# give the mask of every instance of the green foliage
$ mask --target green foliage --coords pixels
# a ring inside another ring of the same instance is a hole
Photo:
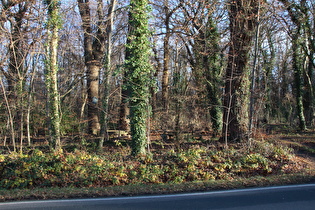
[[[252,170],[263,170],[267,172],[271,172],[272,170],[273,169],[269,168],[270,162],[267,158],[258,153],[252,153],[254,154],[250,154],[242,158],[241,161],[243,165],[243,167]]]
[[[44,3],[48,6],[48,10],[49,18],[47,22],[47,28],[50,28],[48,29],[53,30],[55,28],[61,28],[63,21],[62,23],[62,19],[59,13],[59,8],[61,4],[62,3],[58,0],[44,0]]]
[[[116,185],[139,184],[168,183],[179,183],[193,181],[219,180],[221,179],[228,180],[256,175],[278,174],[287,171],[293,172],[298,169],[290,170],[292,163],[292,151],[284,147],[264,142],[256,142],[253,148],[249,151],[231,148],[227,150],[208,149],[207,147],[199,146],[192,146],[187,149],[176,151],[172,149],[165,151],[158,151],[149,155],[140,157],[136,160],[129,158],[118,153],[111,152],[102,156],[78,150],[70,153],[62,152],[48,153],[46,154],[38,150],[33,150],[29,154],[25,155],[14,153],[7,155],[0,155],[0,188],[10,189],[17,188],[52,187],[103,187]]]
[[[146,127],[148,115],[150,111],[149,104],[149,88],[152,83],[150,76],[152,69],[150,62],[150,43],[148,39],[150,32],[148,28],[148,0],[131,0],[130,4],[129,19],[129,24],[130,28],[128,36],[128,42],[126,46],[126,61],[125,65],[127,73],[127,88],[129,93],[130,111],[130,119],[132,139],[132,154],[136,156],[137,155],[146,153],[147,138],[146,135],[147,129]]]
[[[1,188],[5,188],[9,189],[14,188],[48,187],[56,186],[60,187],[71,186],[79,187],[97,185],[103,185],[114,184],[113,180],[116,178],[120,178],[121,176],[116,170],[114,165],[105,161],[100,157],[95,155],[91,155],[82,151],[78,152],[65,154],[61,153],[54,153],[44,154],[40,151],[35,150],[32,155],[23,155],[13,154],[6,157],[1,163],[0,170],[2,177],[0,184]]]

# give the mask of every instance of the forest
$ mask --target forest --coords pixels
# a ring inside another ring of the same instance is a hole
[[[263,141],[263,137],[274,132],[276,126],[289,127],[297,132],[312,130],[314,125],[315,51],[315,0],[146,0],[0,0],[0,35],[0,76],[0,145],[0,172],[3,178],[0,182],[2,188],[45,186],[98,186],[144,182],[149,183],[177,182],[197,180],[226,179],[241,175],[269,174],[301,169],[297,166],[287,169],[292,164],[292,149],[273,142]],[[10,167],[22,172],[13,175]]]

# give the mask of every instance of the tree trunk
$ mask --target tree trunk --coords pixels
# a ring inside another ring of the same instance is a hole
[[[8,123],[7,127],[8,127],[10,131],[11,139],[14,151],[15,152],[16,152],[15,135],[14,125],[14,121],[12,113],[9,102],[5,88],[4,84],[1,76],[0,80],[0,84],[2,89],[3,95],[3,97],[5,101],[6,108],[8,112]],[[4,147],[6,144],[6,138],[4,141]]]
[[[170,17],[172,14],[169,10],[168,0],[164,0],[165,20],[164,25],[165,23],[165,28],[166,28],[163,46],[164,52],[163,72],[162,77],[162,100],[163,108],[165,112],[168,112],[169,106],[169,78],[170,70],[169,72],[170,60],[170,49],[169,45],[170,33]]]
[[[170,75],[169,68],[170,55],[169,42],[169,36],[170,30],[169,32],[169,28],[167,25],[166,34],[164,40],[164,61],[163,66],[162,85],[162,100],[163,108],[165,112],[168,112],[169,106],[169,73]]]
[[[152,117],[154,120],[156,116],[155,114],[157,110],[157,96],[156,89],[157,85],[158,84],[155,84],[156,86],[154,86],[150,88],[151,96],[152,115]],[[158,54],[158,50],[155,48],[153,48],[154,55],[154,59],[156,62],[156,66],[154,70],[153,77],[156,81],[158,79],[158,75],[162,68],[162,64]]]
[[[97,18],[96,23],[92,22],[92,17],[89,0],[77,0],[82,21],[83,22],[82,27],[84,31],[84,49],[85,63],[87,70],[87,89],[88,99],[87,104],[88,126],[88,130],[89,134],[98,135],[100,131],[100,127],[99,112],[100,109],[99,104],[99,73],[102,66],[102,60],[104,56],[105,44],[105,30],[104,23],[105,19],[102,14],[102,0],[98,0],[97,11]],[[96,32],[92,31],[92,26],[96,26],[97,28]]]
[[[87,65],[87,76],[88,74],[87,81],[87,89],[88,99],[87,106],[88,126],[88,130],[89,134],[98,135],[100,130],[99,113],[99,80],[100,62],[93,60],[94,61],[90,61]]]
[[[107,38],[105,65],[104,68],[105,68],[104,79],[104,84],[103,82],[104,88],[103,105],[102,120],[101,135],[101,139],[99,143],[99,149],[102,149],[104,141],[109,139],[108,138],[107,132],[108,128],[109,108],[109,98],[110,82],[110,78],[112,74],[111,66],[112,46],[112,36],[114,17],[114,12],[116,5],[116,0],[111,0],[111,2],[108,11],[108,23],[106,28]]]
[[[194,49],[196,57],[196,61],[194,67],[194,76],[196,81],[196,85],[201,93],[199,98],[203,98],[205,94],[207,102],[205,102],[208,106],[211,119],[210,120],[212,124],[213,133],[214,137],[221,133],[222,125],[222,107],[220,89],[221,85],[220,70],[220,51],[218,43],[219,34],[217,33],[217,29],[210,17],[208,20],[207,26],[205,29],[199,28],[199,35],[195,42]]]
[[[210,105],[209,109],[212,125],[213,133],[216,137],[222,130],[222,108],[220,88],[221,87],[220,64],[220,56],[219,39],[219,35],[213,21],[211,17],[209,17],[208,22],[208,26],[206,30],[206,34],[205,36],[207,44],[205,45],[205,49],[209,49],[210,51],[203,55],[203,61],[205,70],[206,86],[207,93],[209,104]]]
[[[227,146],[228,141],[243,141],[247,139],[248,135],[248,129],[249,119],[248,114],[249,92],[249,74],[248,70],[249,55],[252,45],[252,40],[255,34],[256,16],[258,12],[258,6],[259,2],[255,0],[231,0],[229,4],[230,33],[231,39],[228,57],[228,64],[226,72],[224,103],[223,129],[222,133]]]
[[[47,76],[46,83],[48,92],[49,102],[48,100],[49,105],[50,125],[51,143],[54,150],[59,151],[61,150],[60,133],[60,115],[59,111],[60,107],[60,99],[58,89],[58,82],[57,78],[58,68],[58,43],[59,39],[58,32],[61,25],[60,21],[59,10],[59,0],[52,0],[46,2],[48,6],[48,13],[49,17],[47,25],[49,32],[47,52],[48,53],[47,58]]]
[[[128,74],[124,73],[124,77],[123,82],[121,89],[121,99],[119,113],[119,117],[118,128],[119,130],[123,130],[128,132],[130,131],[129,120],[128,118],[129,114],[128,97],[130,95],[128,90],[127,90],[125,86],[128,85],[125,83],[127,83],[126,79],[127,75]]]
[[[250,136],[253,132],[254,122],[254,115],[256,99],[255,95],[256,79],[256,72],[258,56],[258,45],[260,30],[259,18],[260,3],[259,5],[257,17],[257,26],[255,36],[254,52],[253,65],[250,77],[250,96],[249,115],[249,126],[248,124],[249,130],[249,134]]]
[[[297,32],[293,35],[292,40],[293,61],[294,79],[296,94],[297,112],[299,120],[299,129],[301,130],[305,130],[306,128],[306,123],[304,113],[303,101],[302,84],[302,83],[303,62],[301,58],[301,53],[299,41],[300,36],[299,29],[297,29]]]
[[[304,79],[305,83],[303,88],[305,91],[303,97],[303,101],[306,124],[311,127],[313,122],[315,115],[314,117],[315,111],[314,109],[315,105],[314,80],[314,75],[315,63],[314,59],[315,51],[315,23],[310,16],[311,10],[312,10],[306,0],[301,0],[301,9],[304,15],[305,24],[303,24],[305,35],[304,50],[306,55],[304,67]],[[314,17],[314,12],[313,15]]]
[[[130,4],[129,21],[129,27],[128,39],[126,47],[126,69],[128,81],[127,86],[129,93],[128,98],[130,102],[130,123],[132,139],[132,155],[136,156],[139,155],[145,155],[148,143],[147,128],[148,120],[148,110],[150,110],[149,101],[150,91],[149,91],[151,84],[150,78],[152,67],[150,63],[150,49],[148,23],[148,13],[147,8],[148,4],[148,0],[131,0]]]

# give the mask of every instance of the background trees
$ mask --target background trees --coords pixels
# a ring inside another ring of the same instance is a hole
[[[297,112],[299,117],[299,127],[302,131],[306,129],[306,119],[305,115],[307,115],[307,121],[311,123],[313,116],[313,112],[312,108],[313,100],[311,99],[313,94],[313,86],[311,78],[313,74],[314,68],[314,55],[313,51],[314,47],[314,42],[313,38],[314,31],[311,25],[313,24],[314,20],[311,19],[312,9],[314,13],[314,2],[309,2],[304,0],[298,1],[293,1],[281,0],[285,8],[288,12],[290,18],[293,24],[289,29],[289,33],[291,38],[292,46],[292,63],[294,71],[294,79],[296,99]]]
[[[134,8],[127,5],[140,2],[91,0],[60,1],[60,12],[62,23],[59,32],[58,51],[56,60],[59,70],[56,76],[60,98],[60,120],[61,144],[64,139],[76,139],[79,135],[84,141],[85,133],[93,134],[95,138],[105,137],[108,130],[122,130],[127,128],[121,124],[128,125],[128,118],[135,119],[134,113],[147,113],[148,103],[152,103],[154,114],[151,119],[150,129],[159,133],[176,133],[177,139],[182,141],[198,133],[205,133],[209,136],[222,137],[232,140],[245,140],[248,136],[248,107],[250,91],[253,98],[253,120],[254,130],[268,123],[288,123],[301,129],[312,126],[314,118],[314,22],[314,1],[294,0],[246,1],[239,0],[227,2],[218,0],[181,1],[177,0],[151,1],[151,17],[148,22],[152,37],[149,36],[148,29],[134,30],[139,27],[144,27],[147,23],[137,25],[133,20],[129,22],[129,14]],[[48,112],[46,101],[50,92],[45,90],[45,43],[49,43],[48,27],[43,27],[49,15],[43,1],[0,1],[0,26],[1,52],[0,59],[1,81],[1,98],[0,135],[2,144],[16,145],[30,144],[34,139],[48,134]],[[254,47],[253,38],[255,34],[259,6],[260,8],[260,31],[257,38],[256,53],[256,65],[254,69]],[[130,114],[118,110],[130,102],[130,109],[141,105],[146,111],[133,110]],[[155,81],[155,86],[151,88],[152,100],[148,101],[148,81]],[[253,88],[250,90],[249,69],[254,71]],[[147,115],[139,116],[142,124],[146,124]],[[127,44],[128,25],[131,26]],[[139,48],[143,45],[135,42],[145,43],[146,48]],[[144,56],[148,51],[152,50],[152,54]],[[131,53],[143,49],[137,55]],[[104,126],[100,135],[101,122]],[[136,73],[139,66],[141,74]],[[150,64],[153,69],[149,71]]]
[[[42,13],[40,4],[34,1],[0,1],[1,19],[0,18],[1,35],[1,67],[0,65],[2,84],[2,97],[7,99],[5,104],[2,108],[6,107],[6,111],[2,117],[2,128],[4,139],[3,138],[4,145],[6,142],[6,137],[9,133],[11,142],[15,147],[15,140],[19,139],[21,147],[25,134],[28,138],[28,143],[30,143],[31,130],[30,125],[30,114],[32,111],[32,88],[35,76],[35,68],[37,57],[32,53],[40,44],[42,36],[41,31],[43,30],[39,27],[43,20],[40,16]],[[40,9],[38,11],[36,6]]]

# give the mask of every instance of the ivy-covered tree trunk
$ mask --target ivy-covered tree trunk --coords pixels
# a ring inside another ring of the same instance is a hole
[[[304,33],[305,40],[303,44],[304,46],[304,54],[306,54],[304,61],[304,68],[305,66],[303,77],[304,75],[303,100],[304,112],[306,124],[308,126],[312,126],[315,118],[315,94],[314,90],[315,86],[314,81],[315,62],[314,58],[315,54],[315,32],[314,13],[311,11],[314,11],[314,7],[305,0],[301,0],[300,7],[301,5],[301,10],[303,14],[305,23],[303,23]]]
[[[248,72],[249,53],[253,44],[252,40],[255,34],[256,18],[258,11],[259,1],[255,0],[230,0],[228,4],[229,8],[230,30],[230,46],[228,56],[228,65],[226,70],[224,104],[223,127],[222,134],[226,143],[229,141],[242,141],[247,139],[248,135],[248,130],[249,118],[248,114],[249,94],[249,70]]]
[[[304,103],[303,103],[305,111],[304,110],[305,115],[305,119],[307,126],[312,126],[315,118],[315,91],[314,93],[315,86],[314,81],[311,79],[314,78],[315,64],[313,60],[311,59],[315,57],[315,53],[310,49],[309,52],[309,56],[307,60],[306,61],[308,66],[304,73],[304,79],[305,83],[303,88],[305,91],[303,96],[304,100]]]
[[[48,6],[48,21],[47,25],[48,29],[48,36],[47,59],[47,67],[46,84],[48,92],[48,99],[50,120],[50,124],[51,146],[57,151],[61,150],[60,135],[60,116],[59,109],[60,99],[58,91],[58,83],[57,79],[58,67],[58,51],[58,42],[59,38],[58,36],[58,32],[61,26],[61,22],[59,13],[59,9],[60,1],[58,0],[46,0],[45,2]]]
[[[132,155],[136,156],[138,155],[146,155],[147,139],[147,128],[148,114],[150,109],[149,100],[150,92],[149,90],[151,81],[150,80],[150,75],[152,67],[150,63],[150,46],[149,39],[150,33],[148,27],[148,0],[130,0],[129,25],[128,41],[126,47],[126,67],[128,83],[127,85],[130,110],[130,124],[132,139]]]
[[[202,103],[206,104],[210,114],[212,126],[213,131],[215,136],[221,133],[222,125],[222,107],[220,90],[221,84],[220,72],[221,68],[220,61],[220,54],[221,52],[219,46],[219,35],[211,17],[209,17],[206,27],[201,27],[198,25],[194,25],[199,32],[198,36],[195,39],[195,44],[193,45],[193,49],[195,56],[195,60],[193,72],[194,77],[198,88],[200,92],[199,98],[207,98]]]

